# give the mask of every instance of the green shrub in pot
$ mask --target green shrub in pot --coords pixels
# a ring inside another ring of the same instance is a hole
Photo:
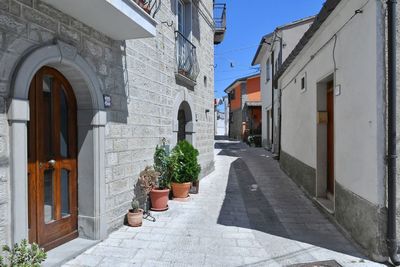
[[[199,174],[201,170],[200,164],[198,164],[197,158],[199,154],[198,150],[193,147],[189,142],[183,140],[178,143],[174,148],[171,153],[170,157],[169,162],[171,172],[172,190],[175,198],[183,198],[187,197],[191,186],[192,182],[197,181]]]
[[[171,178],[172,182],[179,183],[192,182],[197,180],[201,170],[200,164],[198,164],[197,158],[199,154],[198,150],[193,147],[190,143],[185,140],[178,143],[174,148],[171,153],[170,159],[171,169]]]
[[[169,156],[165,147],[166,146],[156,146],[155,152],[154,155],[154,169],[160,174],[158,178],[157,184],[157,188],[160,189],[165,189],[170,187],[170,173],[171,175],[170,166],[170,161]]]

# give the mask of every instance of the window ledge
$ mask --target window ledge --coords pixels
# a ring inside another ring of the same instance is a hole
[[[176,80],[179,81],[184,84],[188,86],[193,87],[197,84],[196,81],[194,81],[187,77],[177,72],[176,71],[175,76]]]

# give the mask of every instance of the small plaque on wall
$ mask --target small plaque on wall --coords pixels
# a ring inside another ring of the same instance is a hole
[[[321,111],[317,112],[317,123],[320,124],[327,123],[328,121],[328,113],[325,111]]]
[[[107,108],[111,107],[112,103],[111,96],[109,95],[104,94],[103,96],[104,102],[104,107]]]

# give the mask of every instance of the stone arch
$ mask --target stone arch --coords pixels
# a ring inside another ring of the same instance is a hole
[[[23,57],[13,73],[7,117],[10,123],[10,164],[12,196],[11,201],[12,220],[11,225],[13,225],[12,238],[13,243],[28,238],[27,153],[27,123],[29,119],[29,101],[28,97],[31,80],[38,70],[44,66],[50,66],[61,72],[69,81],[73,88],[77,99],[78,127],[78,184],[78,206],[79,210],[78,225],[80,236],[91,239],[103,239],[107,235],[105,213],[105,177],[104,144],[106,119],[101,85],[94,70],[78,53],[76,48],[60,41],[55,43],[43,46],[32,51]]]
[[[195,144],[196,125],[195,120],[194,106],[192,98],[186,90],[179,93],[176,97],[174,101],[173,110],[173,136],[171,140],[171,146],[175,146],[177,142],[179,131],[179,122],[178,117],[180,111],[184,113],[185,121],[184,129],[185,133],[185,139],[189,142],[194,146]]]

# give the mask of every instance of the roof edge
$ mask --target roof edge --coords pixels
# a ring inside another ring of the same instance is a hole
[[[260,72],[258,72],[258,73],[242,77],[235,80],[227,87],[224,90],[225,93],[228,93],[228,90],[232,88],[236,83],[240,82],[244,82],[248,79],[255,77],[260,76]]]
[[[278,80],[291,64],[297,57],[312,38],[326,20],[336,8],[341,1],[342,0],[327,0],[324,4],[320,11],[315,18],[314,21],[308,30],[304,34],[296,46],[289,55],[283,63],[281,67],[277,73],[275,79],[274,77],[274,82],[277,82]]]

